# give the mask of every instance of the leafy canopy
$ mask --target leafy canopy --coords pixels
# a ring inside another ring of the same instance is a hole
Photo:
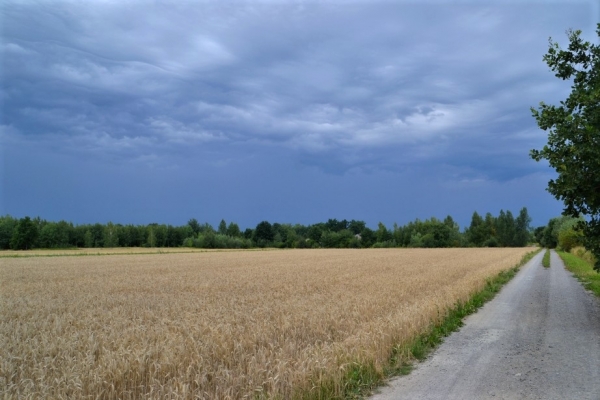
[[[548,143],[540,150],[531,150],[530,156],[537,161],[544,159],[558,172],[558,178],[549,181],[547,190],[558,199],[564,202],[564,214],[576,217],[583,215],[587,217],[581,224],[585,237],[585,245],[597,258],[595,269],[600,271],[600,45],[591,44],[580,37],[581,31],[567,31],[569,42],[568,50],[564,50],[550,39],[549,49],[543,59],[559,79],[572,80],[571,93],[560,105],[549,105],[541,102],[538,109],[532,108],[532,113],[541,129],[548,131]],[[600,23],[596,33],[600,36]]]

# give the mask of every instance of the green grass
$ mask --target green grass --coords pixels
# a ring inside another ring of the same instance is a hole
[[[542,261],[542,265],[546,268],[550,268],[550,251],[548,250],[546,250]]]
[[[593,265],[587,261],[570,253],[558,251],[557,252],[563,261],[567,269],[574,274],[577,279],[582,282],[585,288],[592,291],[595,295],[600,297],[600,274],[593,269]]]
[[[513,278],[521,267],[543,249],[538,249],[525,255],[518,265],[501,273],[494,277],[487,280],[485,287],[480,291],[476,293],[465,303],[457,303],[454,308],[447,311],[445,319],[440,323],[431,325],[427,331],[408,342],[393,347],[387,364],[381,373],[373,364],[353,363],[346,373],[342,383],[328,381],[314,384],[311,391],[296,394],[293,398],[302,400],[349,399],[361,399],[372,393],[373,389],[384,384],[386,379],[393,376],[406,375],[412,371],[414,360],[423,361],[439,344],[443,343],[443,338],[458,330],[463,324],[463,319],[476,311],[495,296],[505,284]],[[343,396],[337,395],[335,388],[342,384],[343,390]]]

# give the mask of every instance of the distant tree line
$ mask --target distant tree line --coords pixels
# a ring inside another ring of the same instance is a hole
[[[395,225],[390,229],[380,222],[375,230],[367,227],[365,221],[332,219],[311,225],[271,223],[267,221],[260,222],[254,229],[248,228],[242,231],[236,223],[222,220],[216,230],[208,223],[201,224],[195,219],[190,219],[186,225],[176,226],[154,223],[146,225],[125,225],[112,223],[75,225],[67,221],[52,222],[36,217],[13,218],[9,215],[0,217],[0,249],[65,248],[129,247],[189,247],[215,249],[222,248],[246,248],[265,247],[288,248],[337,248],[432,247],[516,247],[525,246],[534,239],[527,208],[523,208],[515,219],[510,211],[501,210],[498,216],[473,214],[470,226],[462,232],[457,224],[450,215],[443,220],[432,218],[423,221],[418,219],[403,226]]]

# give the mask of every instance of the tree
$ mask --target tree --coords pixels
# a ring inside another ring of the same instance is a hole
[[[226,231],[228,236],[235,237],[241,237],[242,235],[241,231],[239,227],[236,223],[230,222],[228,226]]]
[[[117,225],[113,224],[112,222],[108,222],[106,226],[104,227],[103,238],[104,247],[118,247],[118,229]]]
[[[348,224],[348,229],[354,234],[360,234],[362,230],[364,230],[366,226],[366,222],[362,221],[351,220]]]
[[[12,249],[23,250],[31,249],[37,239],[38,235],[38,230],[36,224],[31,219],[27,216],[19,220],[13,232],[10,242],[10,246]]]
[[[89,229],[85,231],[84,238],[84,245],[86,248],[90,248],[94,247],[94,242],[92,234],[90,230]]]
[[[218,227],[218,233],[224,235],[228,234],[227,233],[227,225],[225,220],[223,219],[222,219]]]
[[[361,247],[367,248],[372,246],[375,243],[376,239],[375,232],[371,229],[369,227],[365,227],[360,233],[361,239],[360,238],[360,243]]]
[[[554,228],[557,224],[559,220],[558,218],[553,218],[549,220],[547,225],[544,229],[542,236],[542,240],[541,245],[547,248],[556,248],[558,243],[558,239],[554,235],[555,230]]]
[[[0,218],[0,249],[10,249],[10,243],[14,230],[18,224],[18,220],[8,215]]]
[[[199,233],[201,229],[200,225],[196,219],[194,218],[193,218],[188,221],[188,225],[191,229],[195,237]]]
[[[57,223],[49,222],[43,226],[39,233],[39,243],[42,248],[65,248],[70,246],[69,237],[69,231],[73,228],[65,221],[61,221]]]
[[[489,211],[485,216],[484,223],[484,228],[486,239],[483,246],[490,247],[498,247],[497,230],[497,219],[493,217]]]
[[[254,240],[258,246],[262,247],[266,247],[269,243],[273,241],[274,237],[274,233],[271,224],[267,221],[261,221],[256,227],[254,231]]]
[[[382,243],[392,240],[392,235],[387,228],[382,222],[379,222],[377,231],[375,233],[377,242]]]
[[[499,215],[496,220],[497,238],[500,246],[505,247],[510,247],[514,245],[514,239],[516,231],[515,226],[515,221],[511,211],[509,209],[506,213],[501,209]]]
[[[519,215],[515,221],[515,226],[516,230],[514,238],[514,246],[521,247],[526,246],[530,238],[530,226],[531,218],[529,217],[527,208],[523,207],[520,211]]]
[[[319,223],[310,226],[307,233],[308,238],[312,240],[313,242],[318,243],[320,242],[320,239],[322,235],[322,232],[326,230],[323,223]]]
[[[541,245],[543,246],[542,241],[543,243],[543,237],[545,226],[539,226],[534,229],[534,233],[533,233],[535,241],[536,242]]]
[[[472,216],[471,223],[467,231],[468,243],[476,247],[481,247],[488,238],[485,227],[483,218],[475,211]]]
[[[567,31],[569,42],[568,50],[563,50],[550,39],[549,48],[543,59],[559,79],[573,81],[570,95],[557,106],[541,103],[538,109],[531,109],[539,127],[548,132],[548,143],[540,150],[531,150],[530,155],[536,161],[547,160],[558,174],[557,178],[549,181],[547,190],[558,199],[564,202],[564,214],[574,217],[582,215],[587,218],[579,224],[583,230],[585,247],[593,253],[597,261],[594,267],[600,273],[600,45],[595,45],[583,40],[580,36],[582,31]],[[600,37],[600,23],[595,33]]]
[[[154,228],[153,226],[149,226],[148,229],[148,235],[146,243],[148,247],[156,247],[156,237],[155,233]]]

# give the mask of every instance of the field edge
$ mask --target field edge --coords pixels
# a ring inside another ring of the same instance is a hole
[[[299,400],[354,399],[363,399],[372,394],[374,389],[385,385],[386,381],[393,377],[410,374],[416,362],[424,361],[429,354],[443,342],[443,338],[460,329],[463,324],[463,319],[469,315],[474,313],[487,302],[494,298],[501,288],[513,278],[522,266],[544,249],[539,248],[524,255],[518,264],[488,279],[484,288],[480,291],[474,293],[468,301],[456,303],[454,307],[446,311],[446,317],[439,324],[433,324],[423,333],[405,342],[394,345],[390,351],[387,365],[381,371],[372,363],[350,362],[341,382],[335,382],[331,380],[316,379],[310,382],[310,390],[299,391],[293,398]],[[338,395],[342,388],[342,396]]]

